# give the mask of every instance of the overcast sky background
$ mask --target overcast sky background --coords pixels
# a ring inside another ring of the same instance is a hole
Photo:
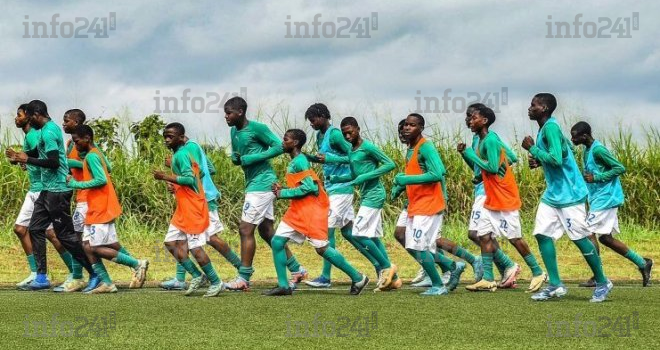
[[[14,128],[11,121],[18,104],[35,98],[45,101],[54,120],[60,124],[65,109],[82,108],[89,117],[121,116],[135,121],[154,112],[157,89],[161,96],[180,96],[187,87],[192,97],[214,92],[221,96],[246,89],[250,115],[274,116],[277,125],[283,113],[288,113],[290,126],[307,127],[303,113],[312,102],[324,102],[330,107],[335,125],[346,115],[354,115],[371,129],[382,131],[418,107],[415,97],[437,97],[441,103],[444,90],[452,88],[450,104],[472,92],[482,95],[508,89],[508,103],[499,107],[496,129],[512,140],[515,134],[532,133],[536,128],[528,121],[526,109],[533,94],[545,90],[558,96],[560,108],[557,114],[591,121],[597,132],[611,133],[624,126],[639,134],[643,126],[658,125],[660,98],[660,3],[656,1],[556,1],[532,4],[528,1],[402,1],[198,1],[187,3],[176,1],[141,2],[118,0],[110,2],[4,1],[0,17],[0,38],[2,42],[0,86],[0,111],[3,133]],[[116,29],[108,32],[110,38],[24,38],[26,21],[50,22],[56,12],[60,23],[80,17],[107,17],[110,12],[116,12]],[[583,22],[631,17],[633,12],[639,12],[639,29],[631,31],[632,38],[546,38],[549,18],[572,23],[579,12]],[[320,21],[338,23],[337,17],[369,17],[376,11],[379,26],[364,38],[287,38],[287,21],[312,22],[315,14],[321,13]],[[212,139],[224,144],[229,136],[223,113],[164,113],[164,120],[184,122],[192,137]],[[449,131],[461,126],[463,115],[459,113],[424,113],[429,123]]]

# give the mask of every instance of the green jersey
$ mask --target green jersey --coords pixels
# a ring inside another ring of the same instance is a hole
[[[197,192],[199,192],[197,179],[194,174],[192,166],[192,160],[194,160],[193,156],[188,151],[185,147],[181,146],[174,154],[172,158],[171,167],[172,171],[177,177],[177,184],[193,188]]]
[[[59,165],[56,169],[41,167],[41,175],[43,190],[54,192],[61,192],[72,191],[66,184],[66,179],[69,173],[69,170],[65,153],[63,137],[60,128],[50,119],[41,129],[41,136],[37,147],[39,156],[39,159],[47,159],[47,152],[58,151]]]
[[[43,188],[41,176],[41,168],[34,165],[26,164],[26,167],[30,184],[29,188],[29,192],[40,192]],[[26,133],[23,145],[23,151],[27,153],[37,148],[39,141],[41,133],[40,131],[34,128],[30,128],[30,130]]]
[[[293,188],[282,189],[280,193],[280,198],[285,199],[289,199],[303,197],[309,194],[318,195],[319,191],[318,186],[311,176],[306,176],[301,182],[300,186]],[[287,168],[287,173],[296,173],[311,169],[310,164],[306,156],[302,153],[293,158]]]
[[[253,121],[249,121],[243,129],[239,130],[234,127],[231,128],[231,136],[232,162],[237,165],[240,164],[244,172],[246,185],[246,192],[266,192],[271,191],[271,185],[278,181],[270,163],[270,159],[283,153],[281,145],[281,140],[274,134],[270,130],[265,124]],[[236,155],[237,153],[240,157],[240,162]]]

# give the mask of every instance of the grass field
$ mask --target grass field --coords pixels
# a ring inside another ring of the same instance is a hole
[[[290,297],[272,298],[260,296],[260,286],[247,293],[225,293],[217,298],[185,297],[180,292],[162,292],[155,289],[145,289],[136,291],[122,290],[116,295],[87,296],[79,294],[57,295],[47,292],[21,292],[0,289],[2,327],[0,335],[4,347],[97,348],[250,348],[280,349],[301,348],[484,348],[616,348],[651,349],[660,347],[660,338],[655,331],[660,325],[657,287],[645,288],[618,284],[610,300],[602,304],[592,304],[588,302],[592,290],[569,285],[569,293],[564,299],[547,302],[533,302],[521,289],[476,294],[465,291],[461,285],[453,294],[442,297],[421,297],[418,290],[407,288],[396,292],[375,294],[370,292],[354,297],[347,295],[347,286],[337,286],[332,290],[300,290]],[[112,312],[115,320],[105,327],[93,316],[112,318]]]

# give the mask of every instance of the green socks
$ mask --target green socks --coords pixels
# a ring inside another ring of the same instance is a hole
[[[180,262],[177,262],[176,267],[176,279],[180,282],[184,282],[185,280],[186,269],[183,266]]]
[[[274,236],[271,241],[271,245],[276,273],[277,274],[278,286],[282,288],[289,288],[289,284],[287,278],[287,261],[285,247],[288,239],[278,236]]]
[[[464,260],[470,264],[473,264],[475,261],[475,256],[473,255],[462,247],[458,246],[456,250],[455,256],[456,256]]]
[[[483,279],[487,281],[492,282],[494,281],[493,266],[493,253],[482,253],[481,256],[482,257],[483,269],[484,273],[483,274]]]
[[[112,284],[112,281],[105,267],[101,261],[99,261],[99,262],[92,265],[92,267],[94,271],[97,275],[105,284],[110,285]]]
[[[241,265],[238,269],[239,276],[249,282],[251,277],[254,272],[254,268],[250,266],[249,267],[243,266]]]
[[[68,251],[64,251],[64,252],[60,254],[61,258],[67,267],[69,271],[69,273],[73,273],[73,260],[74,260],[72,256]]]
[[[371,238],[365,237],[353,237],[357,242],[369,252],[369,254],[377,263],[378,268],[382,269],[386,269],[391,267],[390,261],[387,258],[387,256],[383,256],[382,252],[376,244]],[[376,267],[376,264],[373,265]]]
[[[36,261],[33,254],[30,254],[26,256],[31,273],[32,272],[37,272],[37,268]]]
[[[442,253],[437,253],[442,251],[438,248],[435,255],[433,255],[435,263],[437,263],[440,267],[444,274],[447,271],[453,271],[456,267],[456,265],[454,261],[448,258]]]
[[[543,272],[533,254],[531,253],[523,258],[527,264],[529,266],[534,277],[539,276],[544,273]]]
[[[119,252],[129,256],[132,256],[129,252],[125,247],[121,246],[119,250],[117,251]]]
[[[600,284],[608,282],[604,274],[602,264],[600,257],[596,251],[594,246],[592,242],[587,238],[583,238],[572,242],[574,242],[577,245],[592,271],[596,282]]]
[[[323,262],[323,266],[321,276],[327,278],[329,281],[331,278],[331,269],[332,265],[328,260],[324,259]],[[335,228],[328,228],[328,235],[329,247],[334,248],[336,247],[335,232]]]
[[[496,250],[493,256],[494,260],[498,260],[501,262],[505,269],[513,267],[515,265],[513,261],[509,258],[509,256],[505,254],[501,248]]]
[[[341,231],[343,237],[352,245],[364,256],[365,256],[376,269],[376,270],[380,270],[381,268],[379,261],[373,256],[371,252],[367,247],[362,244],[360,240],[352,235],[352,227],[344,227]]]
[[[628,249],[628,250],[624,256],[635,264],[640,269],[645,267],[646,263],[644,259],[633,250],[632,249]],[[36,263],[35,265],[35,270],[32,271],[36,271]]]
[[[211,284],[213,285],[217,284],[221,282],[219,277],[213,267],[211,262],[210,262],[204,266],[201,267],[204,272],[208,278]]]
[[[300,271],[300,265],[298,261],[296,260],[295,256],[292,255],[289,259],[287,259],[285,264],[290,272],[294,273]]]
[[[181,264],[187,272],[191,274],[193,278],[196,278],[201,276],[202,275],[200,271],[195,265],[189,258],[187,258],[183,261],[181,261]]]
[[[439,261],[439,258],[436,256],[439,255],[444,256],[444,254],[443,250],[439,249],[437,249],[436,252],[435,260],[433,261]],[[443,274],[450,270],[448,269],[444,266],[439,264]]]
[[[535,237],[538,243],[542,259],[546,268],[549,278],[549,284],[555,286],[559,286],[561,283],[557,262],[555,245],[553,239],[550,237],[545,236],[541,234],[537,234]]]
[[[327,245],[325,251],[322,256],[333,265],[345,273],[351,278],[352,282],[360,282],[363,277],[337,250]]]
[[[437,271],[435,267],[434,258],[432,253],[428,251],[419,251],[411,249],[407,249],[409,253],[413,256],[422,267],[429,277],[431,279],[433,287],[442,287],[443,285],[441,278]]]
[[[224,257],[233,267],[237,269],[241,266],[241,262],[240,258],[234,251],[230,249],[229,251]]]
[[[119,251],[114,261],[119,264],[127,266],[133,268],[137,268],[139,264],[139,261],[133,257],[120,251]]]

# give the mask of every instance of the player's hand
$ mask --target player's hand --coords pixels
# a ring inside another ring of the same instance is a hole
[[[594,175],[590,173],[585,173],[583,177],[584,177],[584,180],[588,183],[593,183],[594,181]]]
[[[398,186],[403,186],[401,179],[406,175],[403,173],[398,173],[394,178],[394,184]]]
[[[72,177],[71,175],[67,175],[66,180],[66,184],[70,184],[68,183],[71,181]]]
[[[27,154],[23,152],[17,152],[10,148],[8,148],[5,152],[6,156],[10,159],[8,160],[19,163],[26,163],[28,158]]]
[[[271,189],[273,193],[276,197],[277,198],[279,198],[281,193],[282,186],[278,183],[273,183],[271,187]]]
[[[167,182],[166,187],[167,185],[167,190],[169,193],[174,194],[175,192],[175,188],[174,184]]]
[[[166,173],[166,172],[159,170],[153,170],[152,172],[154,179],[159,180],[164,180],[167,174]]]
[[[317,162],[324,163],[325,163],[326,159],[326,158],[325,154],[320,153],[315,156],[315,158],[319,161]]]
[[[527,150],[529,151],[534,144],[535,144],[534,139],[530,136],[529,135],[525,137],[522,142],[522,147]]]
[[[239,153],[235,152],[233,152],[231,157],[232,161],[233,164],[237,165],[241,165],[241,157]]]
[[[528,158],[528,162],[530,170],[531,169],[535,169],[541,166],[541,165],[538,160],[533,157],[534,156],[529,155]]]
[[[18,163],[20,168],[24,171],[28,170],[27,169],[27,167],[25,163]],[[16,164],[15,162],[14,164]]]
[[[359,175],[354,179],[352,180],[352,184],[357,186],[361,185],[365,182],[367,181],[367,177],[363,175]]]
[[[457,146],[457,151],[462,154],[463,154],[466,149],[466,144],[464,143],[458,143]]]
[[[171,168],[172,156],[170,155],[165,159],[164,163],[167,168]]]
[[[392,200],[393,200],[399,197],[404,190],[405,188],[401,186],[395,185],[394,185],[391,190],[391,195],[390,193],[391,199]]]

